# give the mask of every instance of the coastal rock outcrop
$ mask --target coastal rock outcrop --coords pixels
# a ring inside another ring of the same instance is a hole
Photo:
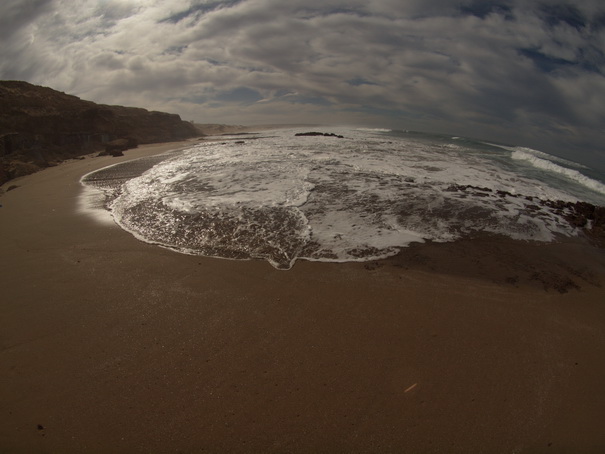
[[[133,138],[124,138],[122,139],[117,139],[107,143],[104,151],[99,154],[99,156],[108,155],[115,156],[113,157],[123,156],[123,151],[134,148],[138,147],[138,141]]]
[[[503,198],[509,197],[522,198],[530,203],[525,203],[525,209],[529,212],[538,212],[542,207],[546,207],[562,217],[574,227],[582,231],[591,242],[600,247],[605,247],[605,207],[581,201],[575,202],[570,202],[559,200],[544,200],[529,196],[524,196],[500,190],[495,191],[489,188],[467,185],[452,184],[444,191],[451,192],[458,192],[461,194],[468,194],[474,197],[482,197],[497,196]]]
[[[179,115],[131,107],[101,105],[45,87],[37,86],[21,81],[0,81],[0,184],[17,177],[57,163],[63,160],[103,150],[111,154],[121,147],[133,148],[133,144],[157,143],[181,140],[202,135],[192,123],[181,120]],[[119,145],[114,141],[126,140]]]
[[[333,133],[311,132],[306,132],[302,133],[296,133],[295,136],[323,136],[327,137],[344,138],[344,136],[335,134]]]

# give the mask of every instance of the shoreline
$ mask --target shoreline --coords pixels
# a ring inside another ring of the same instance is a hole
[[[69,161],[8,183],[19,187],[0,196],[0,250],[4,260],[0,280],[4,295],[0,304],[0,373],[4,383],[0,390],[0,450],[11,452],[272,452],[349,451],[360,452],[597,452],[605,446],[600,420],[605,408],[603,352],[605,348],[605,252],[577,241],[536,245],[500,238],[480,238],[452,243],[415,244],[395,256],[381,261],[336,263],[298,261],[290,271],[275,270],[265,261],[235,261],[185,255],[139,241],[114,224],[104,225],[76,211],[81,176],[100,167],[195,143],[185,142],[141,146],[118,158],[106,157]]]

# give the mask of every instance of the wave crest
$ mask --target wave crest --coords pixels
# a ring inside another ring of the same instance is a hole
[[[518,160],[526,161],[533,165],[534,167],[556,173],[564,176],[594,191],[605,194],[605,184],[586,176],[577,170],[568,168],[555,163],[545,157],[548,154],[525,148],[520,147],[513,151],[512,152],[512,158]]]

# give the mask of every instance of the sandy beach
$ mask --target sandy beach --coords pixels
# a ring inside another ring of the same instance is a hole
[[[388,260],[340,264],[299,261],[290,271],[278,271],[263,261],[234,261],[184,255],[139,241],[115,225],[104,224],[78,212],[79,179],[88,172],[118,162],[184,146],[174,143],[143,146],[120,157],[92,157],[68,162],[5,184],[18,187],[0,196],[0,288],[0,453],[206,452],[307,452],[596,453],[605,452],[605,390],[605,251],[575,240],[554,244],[533,244],[488,237],[445,244],[417,244]]]

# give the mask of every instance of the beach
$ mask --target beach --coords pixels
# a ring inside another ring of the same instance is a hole
[[[0,196],[0,253],[2,257],[0,319],[0,452],[280,452],[507,452],[604,452],[605,444],[602,416],[605,412],[605,363],[605,252],[579,240],[550,243],[517,242],[501,237],[485,237],[448,243],[414,244],[396,256],[381,261],[338,263],[299,261],[288,271],[277,270],[265,261],[237,261],[186,255],[141,242],[114,224],[103,223],[77,211],[82,175],[111,164],[184,146],[191,142],[141,146],[120,158],[94,157],[69,161],[5,184],[18,186]]]

